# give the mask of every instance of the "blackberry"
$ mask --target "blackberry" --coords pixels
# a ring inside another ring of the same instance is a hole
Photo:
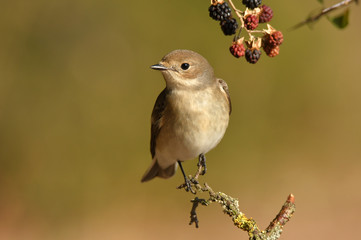
[[[265,23],[270,22],[273,16],[273,11],[269,6],[263,5],[261,7],[261,12],[259,16],[259,23]]]
[[[249,16],[245,16],[244,20],[245,26],[248,30],[255,30],[253,29],[257,28],[259,20],[257,16],[255,15],[247,15]]]
[[[262,2],[262,0],[242,0],[242,3],[248,8],[253,9],[258,7]]]
[[[224,34],[227,35],[231,35],[235,34],[238,27],[238,23],[237,23],[236,19],[232,18],[228,18],[220,22],[221,28]]]
[[[279,46],[276,46],[272,48],[273,47],[266,46],[268,47],[263,47],[264,50],[266,54],[270,57],[274,57],[278,55],[279,53]]]
[[[245,48],[242,42],[239,43],[238,40],[237,42],[233,42],[232,46],[230,47],[230,51],[233,56],[237,58],[241,57],[245,55]]]
[[[247,61],[248,62],[254,64],[258,61],[261,55],[261,51],[257,49],[248,49],[250,48],[246,49],[245,53],[245,57]]]
[[[263,46],[269,47],[267,46],[273,47],[281,45],[283,41],[283,36],[282,32],[278,31],[274,31],[268,34],[265,34],[263,38]]]
[[[209,16],[213,19],[219,21],[225,20],[225,19],[230,17],[231,15],[231,9],[228,5],[227,2],[219,3],[218,1],[218,3],[214,5],[214,4],[211,5],[208,10],[209,10]]]

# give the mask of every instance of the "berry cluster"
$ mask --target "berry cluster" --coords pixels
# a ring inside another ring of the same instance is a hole
[[[214,0],[208,10],[209,12],[209,16],[215,20],[220,21],[220,25],[222,30],[225,35],[231,35],[235,34],[238,27],[238,24],[235,18],[232,17],[231,13],[231,9],[228,5],[227,2]]]
[[[243,5],[246,7],[245,11],[241,11],[235,8],[233,1],[229,0],[230,6],[228,4],[225,0],[211,0],[212,4],[209,8],[209,13],[210,17],[220,22],[221,29],[225,35],[233,35],[239,30],[237,35],[235,36],[232,44],[229,49],[232,55],[238,58],[245,56],[247,62],[254,64],[260,59],[261,53],[261,47],[268,57],[276,57],[279,53],[279,47],[283,41],[283,36],[281,32],[274,29],[271,25],[267,24],[267,29],[260,30],[256,30],[259,24],[270,22],[273,16],[273,11],[268,5],[261,5],[263,0],[242,0]],[[232,17],[230,5],[241,22],[239,27],[236,19]],[[247,40],[241,36],[242,29],[245,29]],[[256,35],[262,35],[257,37]]]

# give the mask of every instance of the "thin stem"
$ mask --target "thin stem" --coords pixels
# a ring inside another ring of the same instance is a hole
[[[250,33],[264,33],[264,31],[262,30],[249,30]]]
[[[252,35],[252,33],[264,33],[264,31],[260,30],[249,30],[245,27],[244,18],[244,12],[243,12],[235,7],[234,2],[233,4],[232,0],[228,0],[232,8],[238,17],[241,23],[240,29],[240,33],[242,29],[246,29],[245,30],[247,33],[250,40],[253,36]],[[239,35],[238,38],[240,37]]]
[[[304,25],[312,22],[316,22],[318,20],[323,16],[326,15],[335,10],[346,6],[354,2],[358,3],[358,0],[344,0],[340,2],[335,4],[330,7],[322,9],[321,12],[313,16],[308,17],[307,19],[297,24],[290,29],[293,30],[303,26]]]
[[[243,14],[242,16],[243,12],[237,9],[233,3],[232,0],[228,0],[231,6],[237,15],[240,19],[241,23],[241,27],[243,28],[244,27]]]

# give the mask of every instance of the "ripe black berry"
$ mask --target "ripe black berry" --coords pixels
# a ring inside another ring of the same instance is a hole
[[[242,3],[248,8],[253,9],[259,6],[262,2],[262,0],[242,0]]]
[[[248,30],[255,30],[253,29],[257,28],[258,24],[259,21],[257,16],[255,15],[247,15],[249,16],[245,16],[244,21],[245,25]]]
[[[238,27],[238,23],[237,23],[236,19],[232,18],[228,18],[220,22],[221,28],[224,34],[227,35],[231,35],[235,34]]]
[[[245,52],[245,57],[248,62],[254,64],[258,61],[261,55],[261,51],[257,49],[247,49]]]
[[[234,42],[230,48],[230,51],[233,56],[237,58],[241,57],[245,55],[245,48],[243,44],[243,43]]]
[[[271,8],[269,6],[263,5],[261,7],[261,12],[259,16],[259,22],[261,23],[265,23],[270,22],[273,16],[273,12]]]
[[[231,9],[228,5],[227,2],[222,2],[224,3],[218,3],[214,5],[212,4],[209,8],[209,16],[215,20],[220,21],[221,21],[225,19],[230,17],[231,15]]]

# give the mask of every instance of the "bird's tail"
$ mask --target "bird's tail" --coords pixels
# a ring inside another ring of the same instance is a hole
[[[142,177],[141,182],[145,182],[150,180],[157,176],[163,178],[168,178],[174,175],[177,167],[177,163],[173,164],[165,169],[162,169],[159,165],[156,159],[154,159],[152,164]]]

